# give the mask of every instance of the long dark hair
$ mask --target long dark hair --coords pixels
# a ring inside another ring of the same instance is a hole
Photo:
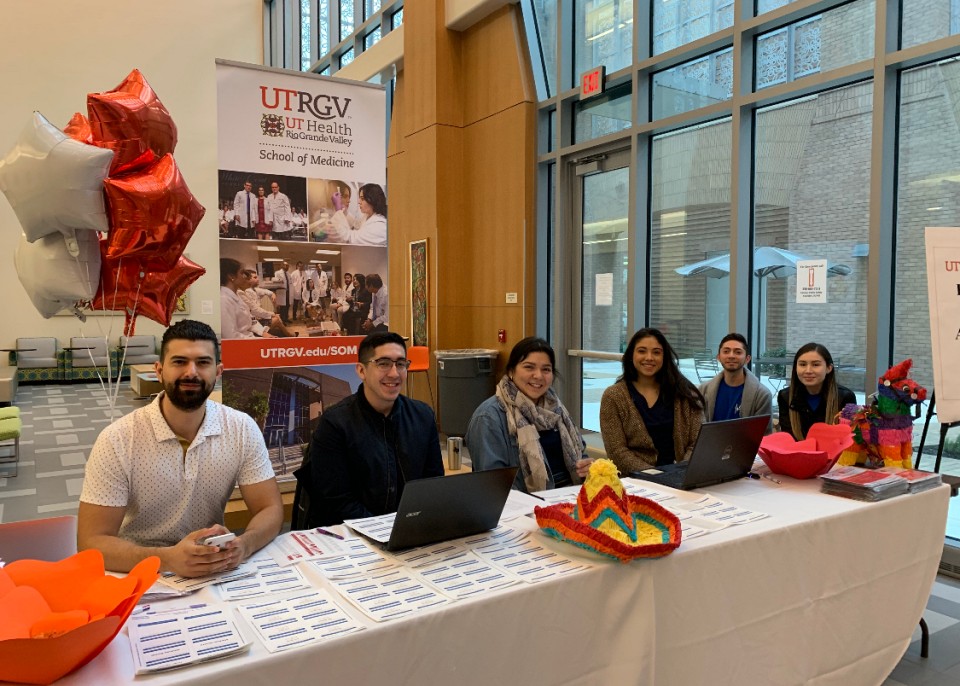
[[[638,380],[639,374],[633,363],[633,352],[640,340],[647,337],[654,337],[663,349],[663,364],[655,375],[655,379],[660,386],[661,391],[669,398],[679,397],[688,401],[701,410],[705,405],[704,399],[697,387],[693,384],[680,372],[678,358],[674,350],[660,330],[648,327],[639,330],[632,336],[622,356],[622,365],[623,373],[619,379],[632,384]]]
[[[369,183],[362,186],[358,191],[363,193],[364,199],[373,209],[375,214],[380,214],[386,218],[387,214],[387,201],[383,189],[377,184],[373,183]]]
[[[839,392],[836,377],[836,370],[831,353],[826,347],[815,342],[811,342],[799,347],[794,357],[788,394],[788,402],[792,433],[797,440],[803,440],[800,415],[793,407],[793,402],[798,390],[803,388],[806,393],[806,389],[797,373],[797,362],[802,355],[810,352],[814,352],[821,356],[830,368],[821,387],[819,394],[821,401],[825,403],[825,424],[836,424],[839,410]]]

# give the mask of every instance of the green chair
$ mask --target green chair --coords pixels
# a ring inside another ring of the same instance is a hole
[[[0,478],[16,477],[19,458],[19,441],[23,425],[18,415],[0,420]]]

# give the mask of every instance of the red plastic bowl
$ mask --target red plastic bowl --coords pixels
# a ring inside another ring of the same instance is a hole
[[[818,423],[811,427],[805,440],[796,441],[791,434],[784,432],[777,433],[765,436],[758,451],[761,458],[772,472],[798,479],[810,479],[825,473],[835,465],[841,453],[854,442],[852,432],[848,425],[830,425]]]

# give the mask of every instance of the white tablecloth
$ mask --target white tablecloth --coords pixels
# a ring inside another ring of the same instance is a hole
[[[797,482],[784,477],[784,483],[744,480],[706,490],[732,503],[771,514],[769,518],[687,541],[670,557],[622,564],[591,557],[597,566],[586,572],[544,583],[518,586],[412,617],[379,624],[363,618],[369,629],[321,645],[270,655],[254,637],[250,654],[135,680],[144,684],[279,686],[283,684],[660,684],[671,686],[702,684],[813,684],[864,685],[881,683],[902,656],[927,600],[942,550],[949,488],[868,504],[820,494],[818,481]],[[124,632],[95,661],[58,683],[87,686],[130,683],[134,680],[129,643]],[[315,585],[330,587],[311,566],[302,565]],[[560,550],[579,557],[574,547],[551,541]],[[216,601],[216,593],[206,588],[199,599]],[[198,603],[198,596],[169,602]]]

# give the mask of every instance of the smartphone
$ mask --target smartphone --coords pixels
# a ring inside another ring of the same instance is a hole
[[[203,545],[219,547],[235,539],[236,535],[232,532],[218,535],[210,536],[204,539],[199,542]]]

